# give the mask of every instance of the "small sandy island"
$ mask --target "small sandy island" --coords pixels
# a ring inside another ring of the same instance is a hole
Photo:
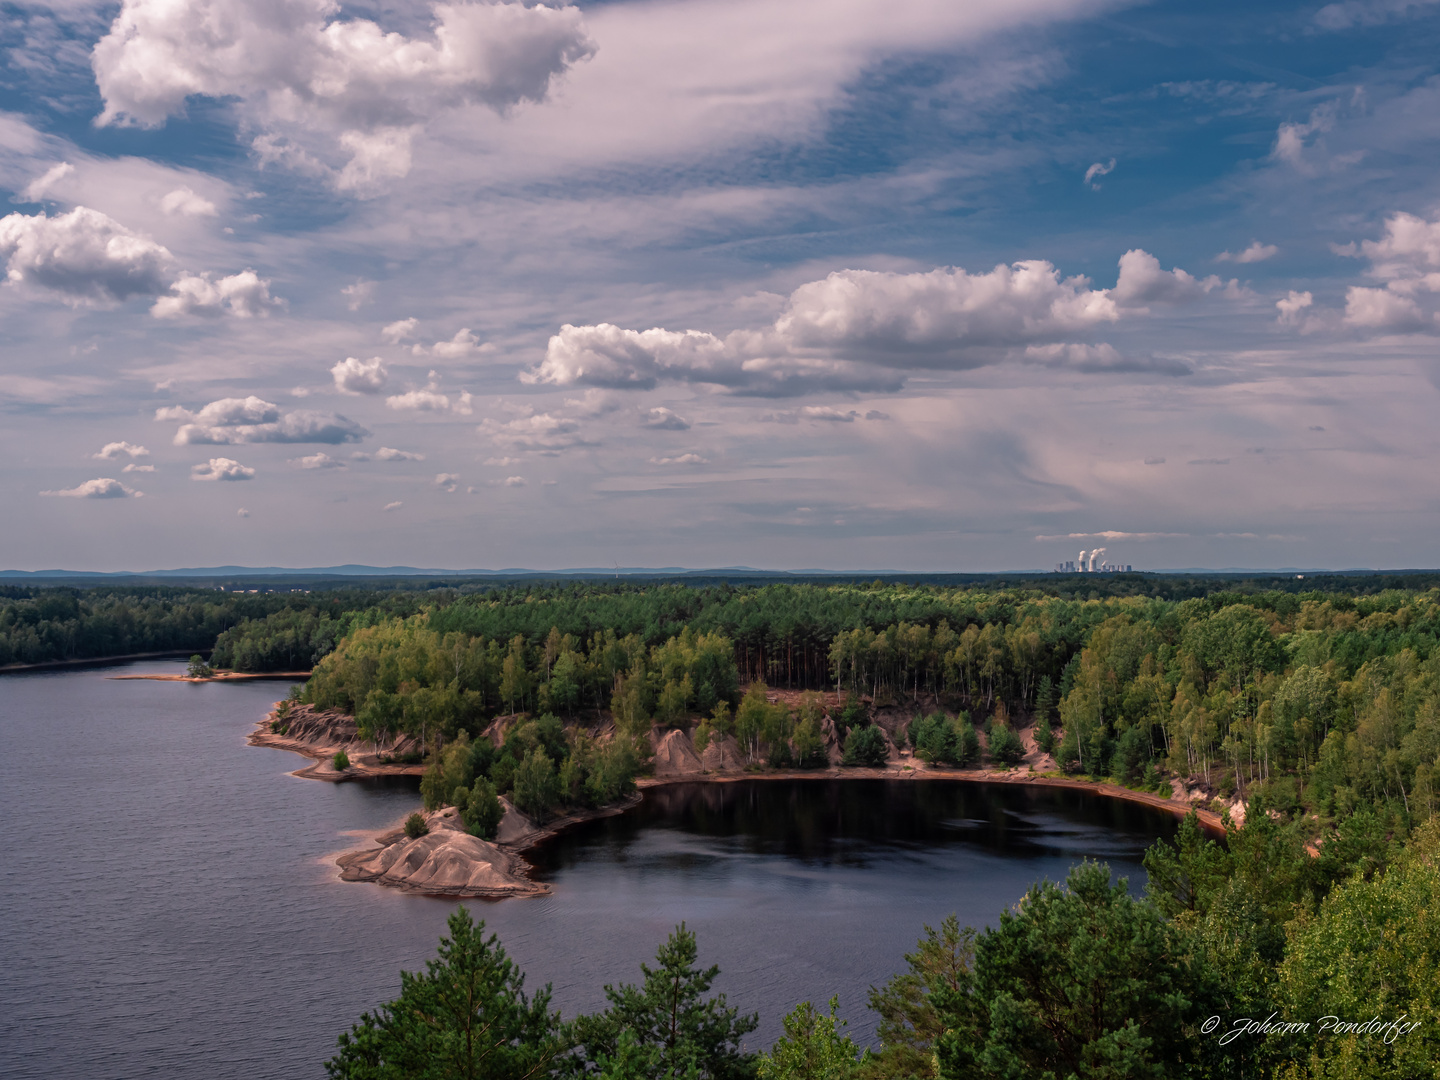
[[[883,767],[839,767],[839,742],[827,717],[822,726],[830,765],[818,770],[754,770],[732,737],[716,737],[698,752],[690,733],[678,729],[652,733],[653,775],[637,781],[638,792],[609,807],[565,815],[540,825],[530,820],[502,797],[504,813],[495,842],[468,835],[452,807],[424,814],[429,833],[412,839],[397,827],[374,838],[374,845],[339,856],[342,880],[371,882],[425,895],[479,898],[546,895],[551,886],[533,879],[533,868],[522,856],[534,846],[582,822],[622,813],[640,802],[645,789],[679,783],[730,783],[748,780],[788,781],[830,778],[999,783],[1068,788],[1138,803],[1182,817],[1194,809],[1203,827],[1213,835],[1224,835],[1224,819],[1203,804],[1211,801],[1209,794],[1173,783],[1171,798],[1106,783],[1064,777],[1051,757],[1040,752],[1029,729],[1019,730],[1027,755],[1014,768],[952,768],[927,765],[896,744],[886,730],[888,760]],[[418,741],[405,735],[380,744],[360,739],[353,716],[292,704],[282,722],[277,711],[269,713],[248,737],[249,744],[292,751],[310,758],[313,763],[291,775],[335,783],[381,776],[421,776]],[[351,764],[343,771],[334,769],[333,756],[343,749]],[[496,736],[512,718],[500,718],[486,734]],[[1230,812],[1243,823],[1242,804]]]

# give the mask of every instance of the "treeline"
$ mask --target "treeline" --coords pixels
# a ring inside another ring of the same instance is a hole
[[[262,617],[284,606],[289,598],[263,594],[227,594],[212,590],[132,587],[99,589],[9,588],[0,591],[0,666],[84,660],[148,652],[209,651],[219,636],[243,620]]]
[[[879,1016],[878,1045],[862,1048],[846,1035],[835,997],[822,1009],[804,1001],[783,1019],[784,1036],[758,1054],[743,1042],[760,1024],[710,989],[719,969],[699,967],[696,937],[681,924],[638,983],[605,987],[606,1009],[565,1022],[551,1007],[548,986],[527,997],[523,975],[462,907],[452,916],[437,959],[423,973],[403,976],[401,994],[343,1034],[326,1070],[334,1079],[524,1077],[672,1080],[1008,1080],[1020,1076],[1255,1080],[1418,1080],[1440,1076],[1440,935],[1432,913],[1440,903],[1440,822],[1429,822],[1403,847],[1386,839],[1376,820],[1361,814],[1319,858],[1309,857],[1299,832],[1261,815],[1264,822],[1230,834],[1228,847],[1204,837],[1192,815],[1173,843],[1160,841],[1147,853],[1148,895],[1138,900],[1099,863],[1074,866],[1064,886],[1039,883],[993,927],[978,933],[950,918],[925,932],[900,973],[870,991],[867,1004]]]
[[[442,589],[428,593],[365,589],[341,589],[318,593],[227,592],[216,589],[152,586],[107,587],[0,587],[0,667],[96,659],[154,652],[214,653],[212,665],[247,671],[307,669],[364,616],[379,619],[408,614],[451,599],[456,593]]]

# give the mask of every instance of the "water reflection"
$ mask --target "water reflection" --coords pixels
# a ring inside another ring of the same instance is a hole
[[[958,843],[1013,856],[1071,855],[1136,862],[1155,838],[1174,834],[1174,820],[1147,808],[1068,789],[943,780],[813,779],[791,781],[753,780],[724,783],[683,783],[648,790],[642,805],[622,816],[590,823],[559,838],[532,857],[547,873],[561,873],[581,861],[598,857],[628,861],[657,846],[650,832],[663,829],[684,835],[678,847],[713,858],[741,854],[863,868],[907,852],[930,853],[936,848]]]

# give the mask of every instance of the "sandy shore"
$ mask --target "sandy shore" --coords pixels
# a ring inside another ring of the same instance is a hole
[[[217,671],[213,675],[204,677],[195,677],[179,674],[133,674],[110,676],[113,680],[136,680],[190,682],[220,682],[243,681],[287,680],[308,679],[311,671],[271,672],[255,673],[227,671]]]
[[[360,739],[353,718],[337,712],[318,711],[306,706],[296,706],[291,710],[289,728],[285,734],[275,733],[272,725],[278,720],[278,711],[269,712],[247,737],[247,744],[292,752],[311,759],[313,764],[295,771],[290,775],[336,783],[385,776],[421,776],[424,770],[423,764],[381,760],[388,757],[404,757],[418,750],[415,740],[401,737],[380,745]],[[342,772],[333,767],[333,757],[342,750],[350,760],[350,767]]]

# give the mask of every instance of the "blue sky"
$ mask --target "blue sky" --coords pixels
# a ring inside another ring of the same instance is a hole
[[[970,570],[1046,567],[1097,544],[1134,566],[1435,566],[1440,308],[1440,3],[1364,0],[1325,5],[845,0],[331,5],[319,0],[1,4],[0,253],[8,277],[0,292],[0,562],[19,568],[367,562],[442,566],[709,565]]]

